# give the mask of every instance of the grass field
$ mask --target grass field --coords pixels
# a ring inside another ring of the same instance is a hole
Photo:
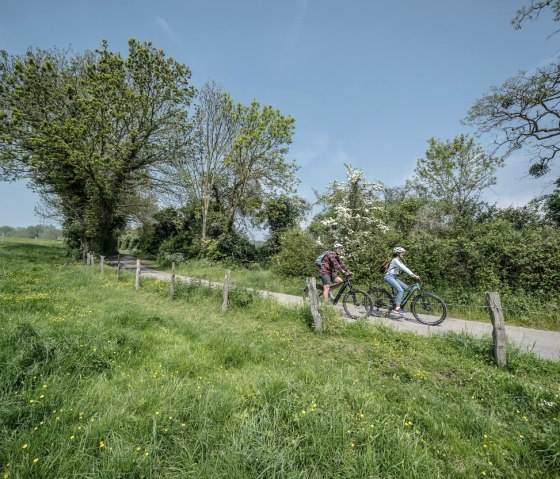
[[[132,275],[117,276],[109,267],[102,276],[98,269],[70,263],[57,243],[4,240],[0,246],[0,477],[9,478],[533,478],[560,478],[560,363],[545,361],[511,350],[505,371],[493,365],[491,343],[460,335],[425,338],[359,323],[349,325],[329,309],[324,311],[325,332],[317,333],[310,328],[311,316],[304,308],[286,308],[247,294],[234,294],[232,308],[221,314],[221,291],[180,284],[175,301],[169,302],[166,283],[145,280],[136,292]]]

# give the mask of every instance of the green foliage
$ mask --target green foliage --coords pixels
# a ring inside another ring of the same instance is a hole
[[[280,238],[280,250],[275,259],[273,267],[277,274],[302,278],[313,276],[317,273],[317,269],[314,263],[317,256],[324,248],[316,242],[312,236],[299,228],[294,228],[284,232]]]
[[[195,248],[193,242],[198,236],[199,232],[195,209],[190,205],[179,209],[168,207],[157,212],[153,215],[152,220],[136,232],[139,237],[136,247],[140,253],[150,258],[177,253],[183,254],[186,257],[192,257],[199,254],[199,250]]]
[[[198,93],[193,123],[192,142],[186,155],[178,157],[162,170],[167,182],[173,185],[173,190],[179,190],[180,201],[195,204],[201,215],[197,219],[200,226],[200,245],[205,255],[206,242],[216,240],[220,234],[233,234],[238,220],[249,220],[254,224],[270,223],[273,228],[279,227],[281,202],[292,211],[284,212],[284,217],[296,215],[301,208],[301,199],[288,197],[297,181],[295,174],[298,166],[284,159],[294,132],[294,119],[283,115],[271,106],[262,106],[255,100],[248,106],[234,102],[230,95],[213,82],[206,82]],[[224,220],[221,231],[212,234],[211,229],[212,216],[222,216]]]
[[[560,228],[560,178],[558,178],[555,183],[556,187],[552,193],[546,197],[545,210],[546,208],[546,217],[554,224]]]
[[[127,206],[142,187],[148,185],[150,168],[181,153],[187,134],[186,109],[194,92],[188,85],[190,70],[169,58],[150,44],[130,40],[128,58],[109,51],[108,44],[103,42],[101,49],[75,56],[55,50],[28,50],[24,56],[10,56],[4,51],[0,58],[0,109],[7,113],[0,118],[3,147],[0,159],[5,176],[28,178],[63,218],[64,235],[70,248],[78,248],[83,251],[110,252],[115,251],[117,235],[127,220]]]
[[[245,236],[234,230],[222,234],[215,240],[210,241],[206,250],[206,256],[209,260],[237,264],[245,264],[253,262],[257,257],[257,250],[254,244]]]
[[[259,214],[259,218],[264,221],[269,230],[269,234],[262,249],[262,253],[265,258],[269,258],[279,252],[280,248],[280,240],[282,233],[289,229],[295,228],[302,221],[306,214],[310,211],[311,207],[307,201],[300,197],[296,196],[291,197],[284,194],[269,199],[264,202],[263,209]]]
[[[280,111],[268,105],[262,106],[255,100],[248,106],[236,104],[236,134],[226,160],[226,173],[221,193],[226,202],[228,217],[228,231],[232,230],[237,213],[250,217],[258,214],[264,198],[278,191],[291,193],[297,180],[295,174],[298,168],[294,162],[288,162],[284,157],[293,138],[295,120],[291,117],[282,115]]]
[[[441,200],[444,213],[449,214],[456,218],[469,218],[473,213],[483,191],[496,183],[495,170],[503,165],[503,159],[488,156],[481,147],[475,145],[474,140],[464,135],[460,135],[452,140],[443,142],[435,138],[428,139],[429,147],[424,158],[419,159],[416,166],[414,182],[417,189],[421,194],[433,199]]]

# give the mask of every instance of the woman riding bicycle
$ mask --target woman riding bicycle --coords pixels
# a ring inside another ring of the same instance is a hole
[[[405,290],[408,289],[408,285],[397,278],[398,274],[403,271],[416,280],[420,280],[420,277],[412,272],[403,262],[403,257],[406,253],[405,249],[401,247],[394,247],[392,256],[384,263],[387,265],[384,276],[384,279],[396,292],[394,312],[403,317],[405,312],[401,311],[400,304]]]

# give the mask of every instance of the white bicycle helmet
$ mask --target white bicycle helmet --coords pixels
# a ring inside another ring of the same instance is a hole
[[[339,243],[335,243],[333,247],[333,249],[342,248],[343,248],[343,245]]]
[[[407,251],[404,248],[400,247],[396,247],[393,249],[393,253],[396,254],[404,253]]]

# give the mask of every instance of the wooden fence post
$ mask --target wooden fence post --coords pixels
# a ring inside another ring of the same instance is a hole
[[[170,300],[173,300],[174,298],[175,284],[175,262],[172,262],[172,268],[170,286]]]
[[[104,274],[104,264],[105,256],[100,256],[100,268],[101,274]]]
[[[306,277],[307,285],[309,293],[311,313],[313,318],[315,329],[317,331],[323,331],[322,318],[319,311],[318,297],[317,293],[316,282],[315,277]]]
[[[95,262],[95,257],[93,251],[90,255],[91,262],[91,266],[93,267]]]
[[[228,307],[228,297],[230,278],[231,271],[228,268],[225,273],[224,284],[223,300],[222,307],[222,312],[226,311]]]
[[[89,266],[91,265],[91,254],[89,251],[87,254],[86,264]]]
[[[498,366],[505,367],[507,363],[506,352],[506,333],[502,307],[499,294],[496,292],[485,292],[485,299],[488,307],[493,328],[492,336],[494,345],[493,348],[494,356]]]
[[[118,254],[117,257],[117,280],[119,280],[120,274],[121,265],[120,258],[120,254]]]
[[[140,259],[137,259],[136,275],[135,288],[135,289],[139,289],[140,285],[140,278],[141,268]]]

